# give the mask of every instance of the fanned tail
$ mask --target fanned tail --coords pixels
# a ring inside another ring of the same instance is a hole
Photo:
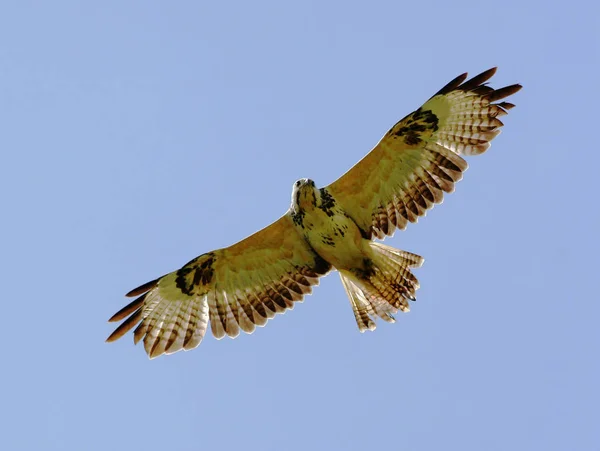
[[[370,245],[373,251],[372,259],[367,270],[349,271],[341,270],[340,275],[343,285],[350,300],[360,332],[376,329],[375,318],[379,317],[388,322],[395,322],[394,314],[399,310],[409,312],[409,300],[416,300],[415,293],[419,286],[418,279],[410,272],[410,268],[419,267],[423,264],[424,259],[416,254],[396,249],[380,243],[371,242]]]

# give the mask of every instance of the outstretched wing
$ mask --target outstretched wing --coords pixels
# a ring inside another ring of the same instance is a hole
[[[136,344],[143,338],[145,350],[151,358],[197,347],[203,338],[209,322],[214,336],[219,339],[226,335],[236,337],[241,329],[249,334],[258,326],[262,326],[277,313],[293,308],[294,302],[302,300],[303,296],[311,292],[311,286],[318,284],[318,278],[330,271],[331,265],[318,256],[295,230],[290,215],[286,214],[268,227],[229,247],[204,254],[191,261],[180,269],[132,290],[127,296],[140,296],[115,314],[109,321],[126,320],[107,338],[109,342],[118,339],[135,326],[134,340]]]
[[[515,105],[505,102],[496,102],[521,90],[521,85],[513,85],[495,90],[485,84],[497,70],[493,68],[465,82],[468,74],[463,74],[450,82],[420,108],[397,123],[368,154],[345,174],[326,188],[340,203],[361,229],[366,236],[381,238],[394,233],[396,227],[404,229],[408,222],[415,222],[437,203],[441,203],[444,192],[451,193],[467,167],[467,163],[458,155],[478,155],[489,148],[491,140],[498,135],[503,124],[498,118]]]

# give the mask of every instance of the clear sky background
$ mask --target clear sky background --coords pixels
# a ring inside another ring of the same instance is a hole
[[[599,11],[593,2],[569,2],[560,8],[545,1],[498,2],[323,2],[319,1],[179,2],[3,2],[0,11],[0,84],[2,343],[0,394],[0,448],[7,450],[335,450],[600,450],[600,338],[598,164]],[[232,244],[270,223],[288,208],[293,181],[308,176],[322,186],[334,180],[370,150],[388,128],[461,72],[476,73],[498,65],[493,87],[522,82],[524,89],[510,100],[518,105],[504,121],[507,126],[486,155],[468,160],[471,167],[455,192],[424,218],[385,243],[425,256],[425,265],[416,272],[422,287],[410,314],[399,314],[397,324],[380,324],[376,332],[360,334],[337,274],[327,277],[305,302],[251,335],[217,341],[209,335],[198,349],[150,361],[129,335],[115,344],[103,343],[114,327],[105,321],[128,301],[122,295],[133,287],[175,269],[201,253]]]

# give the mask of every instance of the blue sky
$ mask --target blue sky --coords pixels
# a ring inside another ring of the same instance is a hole
[[[6,450],[207,449],[291,450],[319,449],[492,450],[587,450],[600,449],[598,291],[600,209],[597,202],[597,117],[600,44],[597,6],[576,1],[560,7],[542,1],[506,2],[115,2],[13,2],[0,7],[0,102],[3,219],[0,224],[4,351],[0,395],[1,448]],[[328,276],[305,302],[251,335],[217,341],[209,336],[197,350],[150,361],[129,335],[113,345],[103,342],[114,326],[105,321],[126,302],[125,291],[177,267],[204,252],[231,244],[270,223],[287,209],[293,181],[308,176],[322,186],[334,180],[370,150],[388,128],[461,72],[475,73],[499,65],[493,86],[523,83],[503,132],[486,155],[468,160],[471,167],[455,192],[423,219],[385,243],[425,256],[417,304],[394,325],[380,324],[376,332],[360,334],[338,276]]]

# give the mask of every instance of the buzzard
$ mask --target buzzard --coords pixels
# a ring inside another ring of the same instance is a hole
[[[392,323],[397,310],[408,311],[419,284],[411,269],[423,265],[423,257],[373,241],[392,235],[396,228],[405,229],[409,222],[414,223],[437,203],[442,203],[443,193],[451,193],[468,165],[460,155],[477,155],[486,151],[503,126],[500,120],[514,105],[501,100],[519,91],[522,87],[517,84],[494,90],[485,83],[497,70],[493,68],[467,81],[466,73],[449,82],[423,105],[393,126],[369,154],[332,184],[318,189],[312,180],[302,179],[294,182],[289,210],[272,224],[232,246],[202,254],[177,270],[130,290],[127,296],[138,297],[110,318],[110,322],[124,320],[108,338],[108,342],[115,341],[135,326],[134,343],[142,340],[149,358],[195,348],[201,343],[209,324],[215,338],[235,337],[242,331],[250,333],[276,315],[292,308],[330,271],[337,270],[349,299],[360,331],[374,330],[376,317]]]

